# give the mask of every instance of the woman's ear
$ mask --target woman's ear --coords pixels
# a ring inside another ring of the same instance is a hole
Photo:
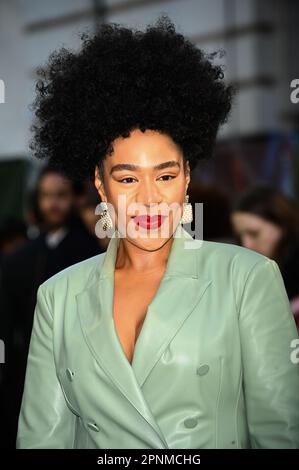
[[[107,200],[106,193],[105,195],[104,185],[100,175],[99,167],[100,166],[96,165],[95,170],[95,181],[94,179],[95,186],[100,196],[102,202],[106,202]]]

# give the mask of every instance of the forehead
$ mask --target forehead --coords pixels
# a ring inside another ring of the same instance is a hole
[[[67,190],[71,188],[71,184],[69,180],[67,180],[64,176],[54,172],[49,172],[42,176],[42,177],[39,183],[39,188],[42,189],[48,189],[58,188],[56,187],[67,189]]]
[[[146,130],[144,133],[137,128],[130,133],[129,137],[124,138],[122,137],[116,139],[113,143],[113,152],[110,159],[106,159],[111,165],[121,161],[127,163],[134,163],[143,166],[151,166],[170,159],[179,161],[182,157],[181,151],[178,145],[174,142],[172,138],[166,134],[151,130]]]
[[[233,215],[235,220],[240,226],[248,228],[248,227],[253,228],[259,228],[267,223],[268,222],[261,217],[257,215],[247,212],[237,212]]]

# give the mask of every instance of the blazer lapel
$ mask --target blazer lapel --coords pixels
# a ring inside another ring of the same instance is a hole
[[[169,343],[175,335],[199,302],[212,281],[201,277],[197,271],[196,255],[193,248],[199,249],[202,242],[194,239],[179,225],[176,230],[165,272],[156,295],[150,304],[135,346],[132,366],[127,359],[116,332],[113,316],[114,271],[119,241],[116,232],[110,241],[102,263],[98,264],[96,269],[89,279],[86,288],[76,296],[79,316],[82,330],[86,341],[92,353],[101,367],[120,391],[149,424],[154,432],[153,438],[159,438],[157,445],[163,448],[168,447],[164,437],[143,395],[142,386]]]

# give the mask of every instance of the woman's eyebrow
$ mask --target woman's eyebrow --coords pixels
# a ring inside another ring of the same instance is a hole
[[[143,168],[139,166],[134,164],[130,164],[122,163],[123,164],[118,164],[113,166],[110,171],[110,176],[113,172],[118,171],[126,170],[133,171],[137,171]],[[177,161],[173,160],[170,161],[166,161],[152,167],[154,171],[155,170],[159,170],[172,167],[178,166],[179,169],[181,164]]]

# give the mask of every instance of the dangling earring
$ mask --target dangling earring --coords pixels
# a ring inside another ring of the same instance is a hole
[[[102,211],[99,217],[103,227],[103,230],[106,231],[109,229],[111,229],[113,226],[113,222],[108,210],[108,207],[106,202],[101,202],[100,205]]]
[[[189,195],[186,194],[185,197],[185,202],[183,206],[183,215],[182,215],[180,223],[183,224],[191,223],[193,220],[193,211],[191,203],[187,202],[189,201]]]

